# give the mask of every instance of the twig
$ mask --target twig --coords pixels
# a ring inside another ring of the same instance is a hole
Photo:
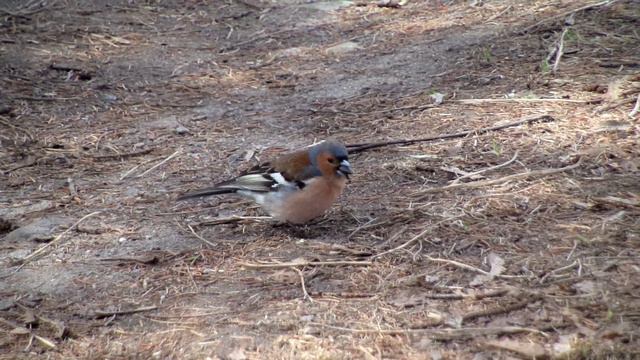
[[[40,322],[45,323],[52,327],[55,331],[54,338],[59,339],[63,337],[68,334],[68,330],[63,322],[50,319],[37,313],[31,308],[19,302],[14,303],[24,311],[34,313],[34,315]]]
[[[509,313],[513,311],[521,309],[525,307],[529,304],[538,301],[543,297],[540,295],[534,295],[532,296],[527,296],[519,302],[506,306],[489,308],[477,311],[475,311],[465,314],[462,318],[462,323],[482,317],[486,317]]]
[[[565,27],[560,37],[558,47],[556,52],[556,56],[552,70],[554,74],[556,73],[560,63],[560,61],[564,51],[564,39],[569,29],[569,27]]]
[[[300,278],[301,285],[305,300],[307,299],[311,302],[313,302],[313,299],[309,294],[306,289],[304,277],[304,275],[302,271],[296,267],[292,267],[290,268],[297,272]]]
[[[540,122],[551,122],[556,120],[549,115],[542,115],[540,116],[526,118],[501,125],[473,130],[469,130],[457,133],[441,135],[437,136],[415,139],[389,141],[385,142],[353,144],[347,146],[349,153],[353,154],[365,151],[366,150],[383,147],[391,145],[409,145],[422,142],[430,142],[440,140],[466,137],[473,134],[480,134],[500,130],[525,124],[530,124]]]
[[[98,160],[120,160],[132,157],[144,155],[151,153],[154,149],[152,148],[148,148],[150,149],[146,149],[139,151],[127,153],[118,154],[104,155],[98,155],[92,156],[93,159]]]
[[[12,331],[13,333],[18,334],[29,335],[39,341],[43,345],[48,348],[53,349],[57,348],[57,345],[53,341],[41,336],[37,335],[27,328],[21,326],[3,318],[0,318],[0,322],[4,324],[13,328]]]
[[[512,5],[510,5],[505,8],[505,9],[494,15],[488,18],[485,22],[486,23],[490,22],[496,19],[504,14],[509,11],[512,7]]]
[[[8,15],[16,17],[29,18],[29,16],[45,10],[55,3],[55,0],[51,5],[45,6],[31,10],[27,11],[15,12],[9,10],[5,8],[0,8],[0,13],[5,13]]]
[[[304,266],[369,266],[373,263],[369,261],[314,261],[300,260],[296,261],[281,263],[249,263],[243,262],[238,264],[241,266],[252,269],[263,269],[286,268]]]
[[[430,261],[449,264],[460,268],[481,274],[486,276],[500,278],[508,279],[517,278],[521,278],[524,276],[516,275],[510,275],[492,274],[479,268],[474,267],[457,261],[447,259],[439,258],[435,258],[428,256],[425,257]]]
[[[396,251],[403,249],[409,246],[421,238],[426,234],[441,224],[445,222],[455,220],[461,217],[463,215],[459,215],[454,217],[445,219],[438,222],[426,228],[421,232],[406,242],[396,247],[375,255],[370,258],[375,259]]]
[[[107,261],[128,262],[133,262],[143,264],[157,264],[160,260],[161,259],[157,256],[153,255],[149,256],[133,257],[116,257],[104,258],[100,258],[99,261]]]
[[[187,225],[189,229],[195,237],[202,241],[213,248],[217,247],[216,246],[216,245],[207,240],[195,232],[195,231],[191,225]]]
[[[7,121],[5,117],[1,116],[0,117],[0,124],[3,124],[17,131],[20,131],[26,134],[32,141],[35,139],[33,135],[27,130],[14,125]]]
[[[17,165],[9,169],[2,171],[5,175],[7,175],[17,170],[24,168],[30,167],[37,164],[39,160],[43,159],[42,158],[38,158],[32,157],[27,162]]]
[[[84,216],[79,220],[73,224],[67,229],[58,235],[50,242],[46,244],[24,258],[17,261],[17,263],[23,265],[39,257],[44,255],[45,250],[57,243],[61,240],[64,235],[76,227],[82,222],[87,219],[102,212],[100,211],[96,211]]]
[[[582,104],[592,104],[603,100],[600,98],[589,100],[566,99],[562,98],[498,98],[494,99],[490,98],[484,99],[466,99],[448,100],[451,102],[455,102],[465,104],[480,104],[489,103],[512,102],[522,102],[526,103],[547,102],[577,103]]]
[[[463,300],[468,299],[479,300],[487,298],[496,297],[500,297],[505,295],[510,291],[507,289],[498,289],[494,290],[488,291],[487,292],[471,294],[457,293],[429,293],[421,294],[419,299],[413,299],[404,303],[398,304],[399,307],[405,308],[409,308],[427,304],[427,299],[448,300]]]
[[[462,328],[456,329],[357,329],[330,325],[319,323],[311,322],[310,325],[341,331],[364,334],[385,334],[389,335],[400,334],[425,334],[439,340],[445,340],[481,336],[506,334],[527,333],[539,334],[548,337],[546,333],[536,329],[513,326],[495,327]]]
[[[587,5],[571,10],[564,12],[554,16],[548,17],[528,27],[521,31],[521,33],[527,33],[531,30],[547,22],[553,21],[581,11],[587,10],[592,8],[609,5],[614,3],[619,0],[607,0],[602,2]]]
[[[274,219],[270,216],[229,216],[231,217],[219,218],[205,221],[195,224],[196,226],[213,225],[217,225],[230,223],[239,222],[245,220],[265,220]]]
[[[640,110],[640,93],[639,93],[635,103],[635,105],[631,112],[627,115],[631,118],[634,118],[638,113]]]
[[[78,195],[76,187],[75,182],[72,177],[68,177],[66,182],[67,184],[68,189],[71,196],[73,198],[77,197]]]
[[[593,111],[594,114],[599,114],[603,112],[611,110],[617,108],[617,107],[633,103],[636,101],[632,98],[626,98],[621,100],[620,100],[607,105],[604,105],[598,108]]]
[[[451,190],[463,188],[474,188],[498,184],[514,180],[526,179],[533,177],[541,177],[564,172],[574,169],[580,166],[583,158],[579,158],[575,164],[560,168],[538,170],[509,175],[501,178],[495,179],[472,182],[467,183],[453,184],[442,187],[426,189],[419,192],[416,194],[422,195],[424,194]]]
[[[572,257],[574,253],[577,248],[578,244],[578,241],[576,240],[574,240],[574,244],[571,250],[567,256],[566,261],[569,261],[571,257]]]
[[[579,265],[579,261],[575,260],[574,262],[566,266],[556,269],[553,270],[544,275],[540,280],[540,284],[543,284],[547,278],[562,271],[571,269],[576,266]]]
[[[141,174],[136,176],[136,178],[140,178],[144,176],[157,168],[175,157],[180,154],[182,150],[178,149],[172,154],[157,164],[153,166]]]
[[[150,306],[142,307],[135,309],[128,310],[110,311],[102,311],[98,310],[93,314],[96,319],[117,315],[125,315],[132,314],[149,311],[156,310],[158,307],[154,305]]]
[[[477,175],[490,171],[496,170],[509,165],[514,162],[515,162],[518,156],[518,151],[516,151],[513,157],[508,161],[504,163],[500,164],[494,166],[479,170],[479,171],[468,173],[452,181],[451,184],[455,184],[459,182],[461,180],[466,178],[470,178]]]
[[[78,97],[41,97],[23,96],[20,96],[12,98],[16,100],[38,101],[48,102],[61,101],[79,100],[82,98]]]

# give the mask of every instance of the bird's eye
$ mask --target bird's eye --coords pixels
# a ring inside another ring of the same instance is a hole
[[[328,160],[331,164],[335,164],[337,163],[337,159],[335,158],[329,158]]]

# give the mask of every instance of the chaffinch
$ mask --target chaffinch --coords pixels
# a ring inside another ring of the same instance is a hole
[[[177,200],[231,193],[253,200],[277,220],[297,224],[305,223],[325,213],[342,192],[345,187],[352,170],[348,160],[348,152],[343,144],[335,140],[327,140],[300,150],[283,155],[271,162],[258,166],[235,178],[218,184],[213,187],[184,194]]]

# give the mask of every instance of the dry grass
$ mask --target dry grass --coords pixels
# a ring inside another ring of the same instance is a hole
[[[83,221],[56,233],[65,240],[47,245],[44,256],[17,267],[11,264],[42,246],[34,243],[2,243],[1,326],[5,331],[0,344],[6,358],[132,358],[441,359],[506,357],[631,358],[638,355],[640,210],[638,117],[629,117],[640,93],[638,9],[633,1],[616,1],[577,12],[572,27],[561,24],[568,13],[596,2],[542,1],[521,4],[505,0],[476,7],[458,1],[447,6],[418,1],[396,10],[371,5],[346,7],[325,18],[304,7],[278,5],[258,14],[262,2],[140,6],[133,4],[110,6],[96,2],[86,9],[71,2],[57,1],[48,13],[1,15],[2,79],[7,98],[0,106],[0,168],[6,181],[0,185],[0,204],[9,209],[51,201],[50,207],[0,222],[1,233],[37,217],[55,214]],[[225,198],[177,205],[171,199],[182,190],[219,180],[288,148],[294,148],[330,135],[357,144],[453,134],[472,130],[464,137],[382,147],[352,155],[356,174],[341,202],[325,217],[305,227],[274,226],[247,202]],[[340,55],[327,54],[324,49],[350,39],[365,49]],[[487,131],[473,131],[541,115],[551,120]],[[444,93],[444,103],[433,104],[432,93]],[[309,20],[298,25],[292,18]]]

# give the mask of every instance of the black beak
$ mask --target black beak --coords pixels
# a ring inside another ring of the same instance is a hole
[[[340,163],[338,170],[341,173],[348,179],[349,179],[349,174],[352,174],[353,172],[349,163],[347,160],[342,160]]]

